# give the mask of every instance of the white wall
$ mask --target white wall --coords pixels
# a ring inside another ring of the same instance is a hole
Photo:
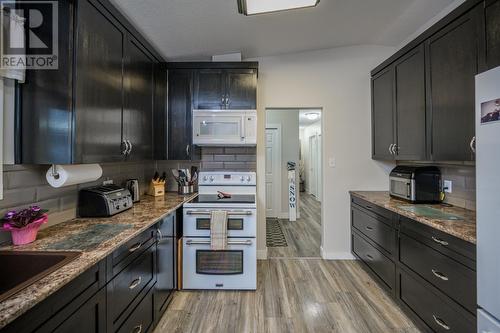
[[[281,109],[277,110],[266,110],[266,124],[277,124],[281,125],[281,163],[280,167],[281,173],[281,183],[280,218],[288,218],[288,177],[287,162],[290,161],[295,162],[297,169],[299,164],[299,109]],[[296,183],[299,184],[299,175],[296,171]]]
[[[388,174],[392,165],[384,165],[371,159],[370,71],[393,52],[395,48],[374,46],[349,47],[253,59],[259,61],[257,170],[258,176],[258,255],[261,259],[266,256],[265,236],[265,137],[265,118],[264,113],[266,108],[297,108],[322,107],[323,159],[323,200],[322,211],[323,229],[322,249],[324,258],[351,258],[350,247],[349,190],[388,190]],[[329,158],[336,158],[336,168],[328,167]]]

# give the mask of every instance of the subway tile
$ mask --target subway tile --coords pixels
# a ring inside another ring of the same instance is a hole
[[[213,155],[214,157],[214,161],[218,162],[223,161],[221,162],[231,161],[235,161],[235,155]]]
[[[38,167],[37,168],[21,170],[22,171],[13,171],[7,172],[6,177],[6,188],[13,189],[18,188],[22,188],[30,186],[35,186],[44,184],[48,184],[45,177],[46,170]]]
[[[224,168],[224,163],[222,162],[203,162],[202,165],[202,169],[206,171],[213,170],[219,170]]]
[[[224,152],[224,148],[220,147],[202,147],[201,150],[201,154],[223,154]]]
[[[248,149],[245,147],[227,147],[225,148],[224,149],[224,153],[227,154],[248,154]]]
[[[202,155],[202,159],[201,157],[202,162],[211,161],[215,160],[214,159],[214,155],[209,154],[206,154]]]
[[[60,210],[63,211],[71,209],[76,209],[77,207],[78,199],[78,195],[76,192],[62,197],[60,197]]]
[[[77,185],[67,186],[68,187],[55,188],[49,185],[46,185],[42,186],[36,187],[36,201],[40,201],[56,197],[59,197],[68,195],[72,193],[76,194],[78,192],[78,188]]]
[[[250,154],[248,155],[236,155],[236,161],[254,162],[256,161],[256,155],[252,155]]]
[[[0,203],[0,209],[7,209],[13,207],[15,207],[26,204],[29,204],[35,201],[36,190],[33,188],[28,187],[28,188],[8,190],[4,190],[4,199]]]

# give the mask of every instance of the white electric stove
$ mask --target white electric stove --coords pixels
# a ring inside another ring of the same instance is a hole
[[[255,172],[199,172],[199,193],[198,197],[185,204],[183,210],[183,289],[213,289],[256,290],[256,282],[256,176]],[[210,216],[212,210],[224,210],[228,212],[228,246],[226,250],[216,251],[210,249]],[[229,196],[221,198],[217,195],[220,190]]]

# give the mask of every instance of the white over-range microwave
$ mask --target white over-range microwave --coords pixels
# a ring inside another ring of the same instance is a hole
[[[236,146],[256,146],[257,120],[257,114],[256,110],[193,110],[193,144],[203,146],[231,145]]]

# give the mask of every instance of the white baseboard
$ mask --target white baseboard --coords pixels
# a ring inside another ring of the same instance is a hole
[[[322,247],[320,247],[320,251],[321,257],[325,260],[355,260],[355,257],[349,252],[325,252]]]
[[[257,259],[260,260],[266,260],[267,258],[267,248],[263,249],[265,250],[257,250]]]

